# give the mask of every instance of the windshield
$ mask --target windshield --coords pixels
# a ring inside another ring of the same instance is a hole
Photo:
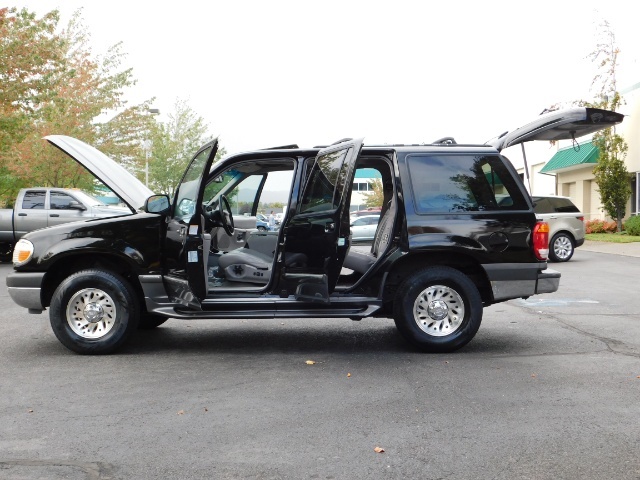
[[[80,201],[84,204],[91,207],[100,206],[107,206],[107,205],[91,195],[85,192],[77,190],[79,191],[73,191],[73,195]]]

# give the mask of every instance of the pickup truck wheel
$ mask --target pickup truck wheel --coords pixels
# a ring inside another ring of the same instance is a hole
[[[565,262],[570,260],[573,255],[575,248],[573,239],[568,235],[560,232],[554,235],[550,241],[549,258],[555,262]]]
[[[113,352],[122,345],[137,328],[139,319],[139,307],[135,291],[125,279],[114,273],[97,269],[80,271],[66,278],[58,287],[53,295],[50,308],[50,322],[55,335],[66,347],[75,352],[83,354],[104,354]]]
[[[465,275],[459,271],[449,267],[430,267],[407,278],[399,287],[394,301],[394,319],[399,332],[411,343],[425,352],[450,352],[458,349],[467,344],[476,334],[481,324],[483,309],[481,297],[474,283]]]
[[[160,315],[148,313],[145,313],[140,316],[139,324],[138,325],[138,329],[143,330],[150,330],[155,328],[161,325],[166,322],[168,318]]]

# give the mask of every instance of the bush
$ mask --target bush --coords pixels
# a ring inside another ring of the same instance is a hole
[[[640,236],[640,216],[635,215],[631,217],[625,222],[624,227],[625,230],[629,235]]]
[[[617,224],[613,221],[610,222],[602,220],[596,219],[585,222],[585,232],[589,234],[590,233],[613,233],[617,231]]]

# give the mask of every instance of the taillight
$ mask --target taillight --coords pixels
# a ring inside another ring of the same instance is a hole
[[[549,252],[549,227],[548,223],[544,222],[537,222],[533,230],[533,245],[534,253],[539,260],[547,260]]]
[[[584,216],[580,216],[576,218],[579,219],[577,220],[584,221]]]

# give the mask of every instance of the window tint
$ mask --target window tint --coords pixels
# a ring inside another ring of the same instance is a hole
[[[64,193],[60,192],[56,192],[52,191],[50,194],[50,209],[69,209],[69,205],[71,201],[74,201],[74,198]]]
[[[536,213],[543,214],[554,213],[553,207],[549,199],[544,197],[532,197],[534,205],[534,210]]]
[[[554,213],[579,213],[579,209],[572,203],[570,199],[554,197],[532,197],[534,204],[534,211],[541,214]]]
[[[528,207],[517,183],[498,156],[470,156],[437,154],[435,155],[411,155],[407,158],[414,200],[417,213],[438,213],[527,209]]]
[[[555,212],[560,213],[570,213],[579,212],[579,210],[569,199],[565,198],[551,198],[550,200]]]
[[[22,204],[22,209],[44,209],[44,207],[46,192],[44,191],[27,191],[24,196]]]
[[[345,189],[345,184],[349,163],[343,161],[350,149],[343,149],[326,154],[318,157],[313,166],[305,188],[303,197],[300,208],[300,213],[305,213],[327,211],[336,209],[340,203]]]

